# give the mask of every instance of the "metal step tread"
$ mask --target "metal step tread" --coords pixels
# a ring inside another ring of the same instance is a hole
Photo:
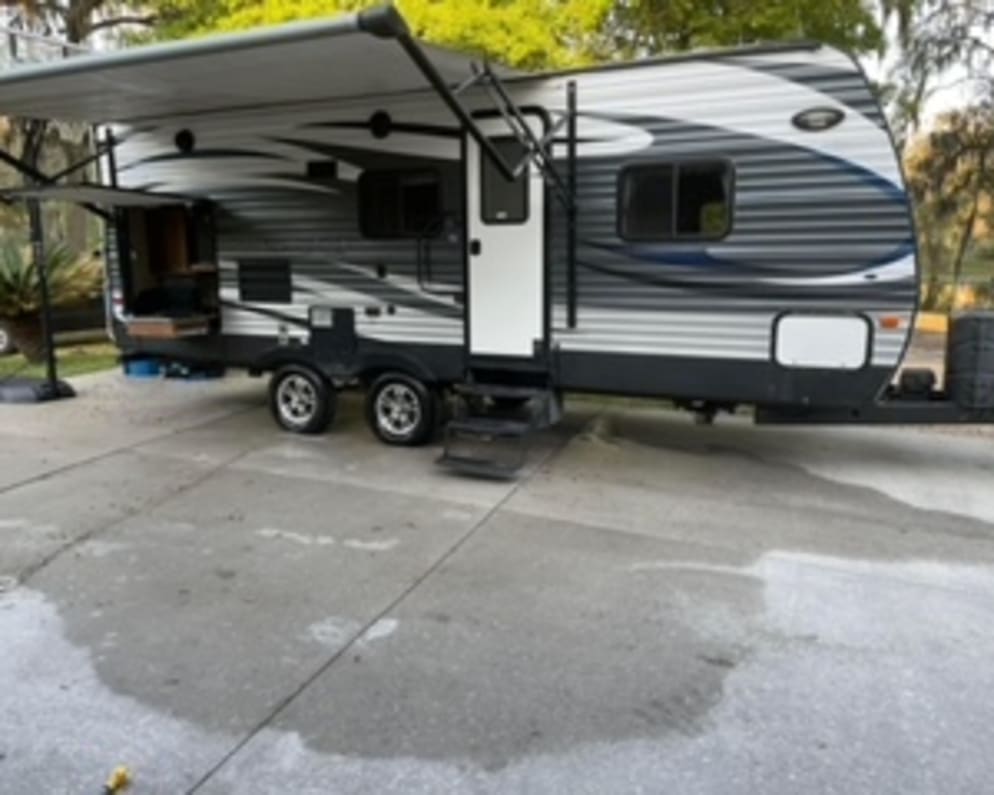
[[[506,479],[514,477],[521,469],[521,465],[515,466],[502,465],[493,461],[479,458],[445,454],[438,460],[438,464],[465,474],[481,477]]]
[[[551,390],[544,387],[526,386],[486,383],[466,383],[458,385],[454,388],[457,394],[472,396],[500,398],[515,398],[528,399],[551,394]]]
[[[495,436],[514,437],[526,435],[533,430],[532,422],[502,417],[480,416],[470,416],[451,420],[446,427],[447,431],[451,433],[468,434],[476,436]]]

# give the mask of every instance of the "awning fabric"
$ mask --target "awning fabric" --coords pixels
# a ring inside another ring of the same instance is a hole
[[[157,207],[188,203],[194,199],[176,195],[151,193],[142,191],[116,188],[90,184],[77,184],[75,185],[49,185],[3,191],[0,195],[9,200],[63,201],[81,204],[89,204],[107,207]]]
[[[341,99],[427,88],[427,81],[395,38],[396,33],[376,30],[369,11],[323,21],[298,23],[248,32],[215,36],[198,40],[145,46],[109,53],[80,56],[53,63],[19,68],[0,74],[0,115],[92,123],[136,123],[143,120],[237,108],[265,107],[290,103]],[[469,76],[471,56],[421,44],[422,51],[445,81],[454,85]],[[396,12],[380,10],[376,21],[403,24]]]

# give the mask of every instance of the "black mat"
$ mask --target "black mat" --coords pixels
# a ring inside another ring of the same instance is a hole
[[[76,393],[68,383],[60,380],[56,382],[54,392],[46,378],[16,378],[0,379],[0,403],[27,404],[74,397]]]

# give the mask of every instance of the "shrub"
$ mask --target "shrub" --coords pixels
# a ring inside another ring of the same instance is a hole
[[[0,322],[5,326],[18,349],[31,361],[39,361],[45,356],[41,322],[42,303],[38,271],[34,264],[31,247],[7,242],[0,247]],[[48,280],[51,307],[70,307],[84,303],[98,296],[103,288],[103,269],[100,261],[94,256],[78,256],[62,245],[53,245],[46,250],[45,266]]]

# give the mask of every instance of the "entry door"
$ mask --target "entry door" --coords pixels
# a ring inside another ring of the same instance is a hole
[[[508,180],[472,137],[467,135],[466,149],[467,201],[468,344],[470,357],[495,357],[534,358],[537,352],[536,343],[543,344],[545,332],[544,260],[545,256],[545,186],[542,176],[532,163],[516,180]],[[506,122],[502,119],[482,122],[481,127],[507,162],[513,167],[521,161],[524,151],[520,141],[509,135]],[[543,134],[540,120],[529,118],[537,137]]]

